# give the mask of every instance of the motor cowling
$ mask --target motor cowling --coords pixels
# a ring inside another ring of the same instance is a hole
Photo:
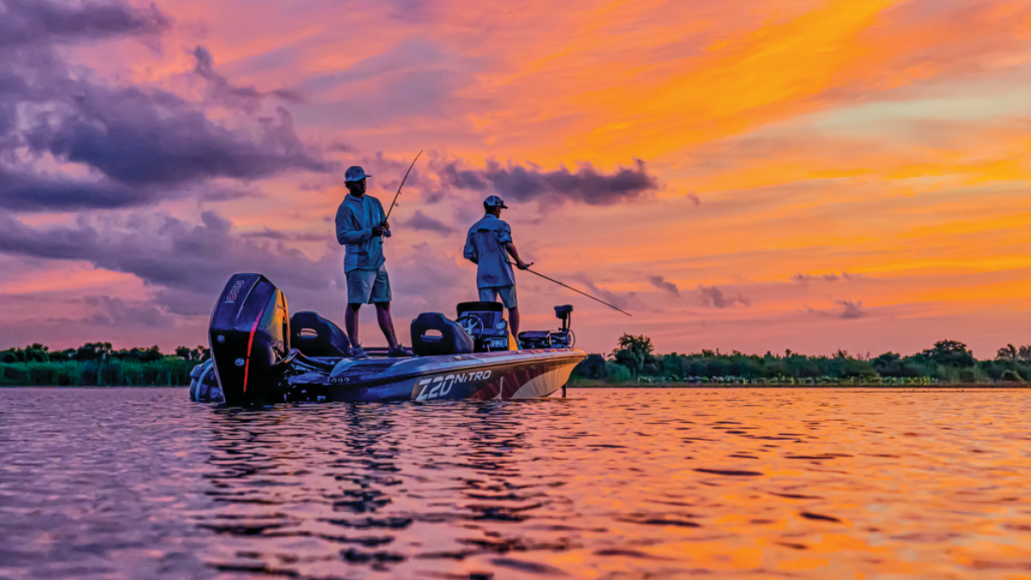
[[[241,404],[274,402],[281,399],[280,384],[281,374],[274,367],[286,357],[290,347],[290,327],[287,303],[284,295],[274,284],[262,275],[243,273],[230,277],[213,310],[209,330],[209,341],[216,374],[227,404]]]

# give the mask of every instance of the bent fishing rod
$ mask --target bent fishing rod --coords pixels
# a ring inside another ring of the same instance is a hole
[[[527,271],[553,283],[557,284],[580,294],[595,301],[600,303],[629,316],[633,316],[631,314],[615,306],[561,282],[544,275],[529,268],[534,263],[529,263],[526,268],[520,268],[523,270]],[[509,264],[514,265],[512,262],[508,261]]]
[[[393,208],[397,205],[397,200],[399,196],[407,178],[415,163],[423,151],[421,149],[406,172],[393,201],[384,219],[384,224],[388,220]]]

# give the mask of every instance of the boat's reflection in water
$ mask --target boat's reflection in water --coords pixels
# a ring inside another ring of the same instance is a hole
[[[549,566],[513,556],[532,550],[564,550],[576,544],[568,526],[551,526],[565,533],[547,540],[525,536],[528,530],[505,525],[537,518],[556,520],[556,505],[564,502],[553,493],[563,484],[547,467],[547,457],[534,456],[527,434],[535,427],[525,416],[536,405],[556,419],[566,412],[562,399],[521,402],[462,402],[423,404],[343,404],[288,406],[258,410],[214,408],[208,493],[222,507],[200,519],[199,526],[221,535],[204,559],[219,570],[282,573],[319,577],[343,576],[347,566],[367,565],[370,572],[399,573],[398,567],[422,573],[444,573],[458,568],[486,572],[500,565],[517,573],[552,570]]]

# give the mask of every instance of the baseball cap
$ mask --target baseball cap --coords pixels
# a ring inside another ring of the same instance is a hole
[[[362,167],[358,166],[351,166],[346,170],[345,175],[345,182],[356,182],[371,176],[365,173]]]
[[[501,198],[495,195],[491,195],[484,200],[484,205],[490,207],[500,207],[508,210],[508,206],[506,206]]]

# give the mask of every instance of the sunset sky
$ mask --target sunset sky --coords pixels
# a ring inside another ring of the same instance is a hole
[[[983,359],[1007,343],[1031,344],[1031,21],[1030,2],[955,0],[662,0],[489,2],[462,0],[178,0],[174,2],[0,0],[0,349],[40,341],[56,349],[103,340],[119,346],[206,344],[207,320],[218,292],[232,272],[261,271],[285,291],[292,311],[312,309],[343,323],[343,252],[332,231],[345,168],[356,163],[372,175],[369,192],[388,205],[411,158],[424,149],[392,217],[386,264],[393,283],[395,324],[406,345],[410,320],[425,310],[453,315],[455,302],[476,299],[475,267],[461,257],[466,229],[482,214],[481,199],[495,192],[506,200],[516,245],[537,270],[611,301],[634,314],[630,318],[524,273],[518,277],[524,328],[554,328],[553,304],[572,303],[579,347],[609,352],[622,332],[649,335],[660,352],[725,351],[871,354],[920,351],[944,337],[965,342]],[[384,344],[369,307],[362,320],[365,345]]]

